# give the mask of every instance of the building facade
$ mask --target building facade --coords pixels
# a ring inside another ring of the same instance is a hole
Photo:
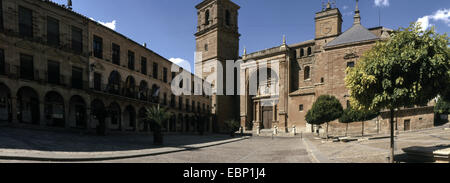
[[[150,130],[142,122],[145,115],[145,108],[158,105],[167,108],[173,117],[164,125],[164,129],[169,132],[194,132],[201,131],[210,132],[213,128],[210,111],[211,105],[211,98],[205,95],[185,95],[175,96],[171,89],[172,80],[181,73],[187,73],[189,79],[182,82],[187,83],[198,79],[193,74],[181,69],[177,72],[171,72],[173,63],[142,45],[135,42],[125,36],[73,11],[70,6],[60,5],[44,0],[0,0],[0,122],[18,125],[34,125],[46,127],[93,129],[99,125],[98,111],[106,111],[106,128],[111,131],[124,131],[137,132]]]
[[[309,125],[305,119],[306,114],[318,97],[322,95],[332,95],[338,98],[344,108],[350,107],[349,100],[349,93],[345,85],[346,69],[355,65],[364,53],[371,49],[377,41],[388,39],[392,30],[382,27],[377,27],[368,29],[362,26],[360,13],[357,3],[352,27],[342,33],[342,15],[339,10],[328,3],[315,17],[315,39],[290,45],[286,44],[285,37],[281,45],[268,49],[248,54],[244,50],[243,61],[240,76],[245,84],[245,95],[240,97],[240,108],[241,126],[256,134],[260,134],[262,130],[271,133],[315,132],[318,127]],[[397,130],[411,130],[432,127],[434,123],[433,107],[431,105],[401,109],[397,112],[396,121]],[[375,132],[379,133],[389,131],[388,114],[383,111],[379,118],[363,123],[354,123],[350,125],[350,131],[354,130],[361,134],[362,128],[367,132]],[[329,130],[331,134],[341,135],[345,133],[346,125],[335,121],[330,124]],[[256,86],[251,86],[250,81],[255,78],[259,79]],[[267,78],[258,78],[263,73]],[[270,77],[276,74],[278,78]],[[277,92],[269,92],[273,89]],[[257,89],[255,93],[250,92]]]

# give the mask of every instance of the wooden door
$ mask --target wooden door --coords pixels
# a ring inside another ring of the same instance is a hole
[[[270,129],[272,128],[273,114],[273,108],[271,107],[263,107],[263,129]]]

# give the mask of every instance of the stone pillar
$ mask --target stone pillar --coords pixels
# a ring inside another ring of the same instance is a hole
[[[70,128],[70,113],[69,102],[65,102],[64,109],[64,120],[65,128]]]
[[[17,124],[19,122],[17,118],[18,113],[17,110],[17,99],[16,97],[12,97],[11,100],[11,111],[12,115],[11,118],[12,118],[11,120],[13,124]]]
[[[90,130],[91,120],[92,116],[91,118],[91,108],[89,107],[87,108],[86,109],[86,131],[89,131]]]
[[[45,106],[44,102],[40,101],[42,102],[39,102],[40,119],[39,123],[42,127],[46,126],[45,110]]]
[[[286,60],[281,60],[279,63],[279,87],[280,85],[279,90],[279,115],[280,113],[279,125],[282,125],[283,127],[287,127],[287,112],[288,108],[287,107],[288,86],[288,80]]]

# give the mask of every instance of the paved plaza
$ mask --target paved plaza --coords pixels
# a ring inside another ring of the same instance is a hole
[[[102,137],[91,134],[20,129],[7,127],[0,127],[0,163],[27,162],[69,162],[110,163],[385,163],[389,152],[389,138],[371,140],[367,137],[359,137],[357,141],[347,143],[327,141],[310,135],[303,135],[303,138],[297,137],[293,138],[281,137],[277,138],[265,137],[241,137],[231,138],[225,135],[165,135],[165,146],[152,146],[152,136],[143,134],[139,135],[125,134],[112,134]],[[403,148],[415,146],[428,146],[450,145],[450,131],[447,126],[412,132],[401,133],[397,135],[397,150],[398,158],[403,158]]]

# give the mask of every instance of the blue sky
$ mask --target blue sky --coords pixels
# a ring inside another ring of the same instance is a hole
[[[115,26],[115,30],[140,43],[146,42],[149,48],[168,59],[172,59],[178,61],[185,60],[192,63],[194,59],[195,43],[194,34],[196,30],[197,20],[195,5],[203,0],[77,0],[73,0],[73,10],[101,22],[108,23]],[[232,0],[242,7],[239,12],[239,30],[242,35],[240,42],[240,51],[242,55],[244,45],[249,53],[276,46],[281,44],[283,35],[286,35],[288,44],[314,39],[314,14],[321,10],[321,0]],[[450,33],[450,0],[360,0],[360,7],[363,25],[368,28],[379,26],[378,15],[381,11],[381,25],[390,28],[396,29],[400,27],[406,27],[412,22],[420,21],[430,25],[434,25],[439,33]],[[343,30],[347,30],[352,25],[355,6],[355,0],[337,0],[337,6],[342,12],[344,21]],[[52,0],[58,3],[66,3],[67,0]]]

